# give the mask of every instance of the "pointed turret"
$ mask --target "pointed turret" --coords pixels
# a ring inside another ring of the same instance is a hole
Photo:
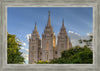
[[[36,22],[35,25],[33,32],[33,35],[36,35],[38,38],[39,36],[37,29]]]
[[[64,20],[63,18],[62,25],[61,29],[64,30],[65,30],[64,21]]]
[[[43,49],[42,53],[43,53],[41,57],[42,57],[42,60],[47,61],[48,61],[52,60],[55,56],[54,55],[55,51],[56,39],[55,34],[54,36],[53,28],[51,24],[50,15],[50,11],[47,13],[49,13],[48,18],[47,25],[45,26],[44,33],[42,35],[42,51]]]
[[[61,26],[60,33],[58,34],[62,35],[60,34],[64,35],[63,34],[67,35],[66,29],[64,25],[64,18],[62,22],[62,28]]]
[[[35,22],[35,26],[34,31],[37,31],[37,27]]]
[[[61,57],[61,51],[63,51],[69,49],[70,46],[71,48],[71,42],[69,42],[69,37],[67,35],[66,29],[64,25],[64,20],[62,20],[62,26],[59,33],[57,43],[57,54],[58,52],[57,56],[58,58]]]
[[[51,26],[50,14],[50,11],[48,11],[49,14],[47,26]]]
[[[66,28],[65,27],[64,24],[64,20],[63,18],[62,27]]]
[[[48,21],[46,26],[45,27],[44,34],[45,32],[45,34],[49,32],[49,34],[53,34],[53,32],[54,34],[53,29],[51,25],[50,15],[50,11],[48,11],[49,16],[48,17]]]
[[[34,28],[34,29],[31,35],[31,38],[29,42],[29,63],[31,63],[31,64],[35,62],[38,62],[39,61],[41,57],[40,58],[40,53],[39,53],[41,49],[41,40],[37,30],[36,22]]]

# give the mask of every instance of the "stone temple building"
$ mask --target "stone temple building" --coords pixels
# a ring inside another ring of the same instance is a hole
[[[50,10],[49,12],[48,21],[46,27],[45,25],[45,29],[42,35],[42,39],[40,39],[40,37],[38,33],[36,24],[35,23],[34,31],[32,33],[30,38],[29,39],[29,64],[34,64],[32,63],[37,62],[41,60],[42,61],[49,61],[55,58],[57,58],[61,57],[61,52],[64,50],[69,50],[67,49],[72,48],[72,43],[71,43],[66,31],[66,29],[64,25],[64,20],[63,20],[61,28],[58,36],[57,37],[57,45],[56,42],[56,37],[53,31],[53,28],[51,24],[50,15]]]

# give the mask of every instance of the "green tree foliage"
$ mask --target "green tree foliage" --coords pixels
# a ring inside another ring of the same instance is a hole
[[[24,61],[24,57],[22,56],[22,52],[20,52],[20,49],[21,43],[18,39],[18,37],[17,39],[15,35],[10,35],[12,34],[7,33],[7,63],[10,64],[22,64],[26,61]]]
[[[92,43],[91,43],[93,39],[93,38],[92,34],[90,37],[89,35],[90,39],[82,39],[84,40],[80,39],[79,42],[80,43],[81,43],[85,42],[87,46],[92,46]]]
[[[61,57],[56,59],[51,60],[50,64],[51,63],[56,64],[89,64],[93,63],[93,53],[87,46],[83,46],[85,47],[83,48],[79,46],[75,46],[77,47],[67,50],[66,50],[61,53]]]
[[[92,46],[92,43],[91,43],[93,39],[93,36],[90,36],[90,39],[87,40],[87,39],[82,40],[81,38],[79,41],[80,43],[84,43],[83,42],[87,44],[83,47],[77,46],[76,46],[68,50],[66,50],[62,51],[61,56],[60,58],[56,58],[52,60],[49,62],[44,62],[46,61],[41,62],[37,62],[37,64],[92,64],[93,62],[93,53],[91,49],[87,47]]]

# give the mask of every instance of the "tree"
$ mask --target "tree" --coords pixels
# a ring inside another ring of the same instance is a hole
[[[79,42],[80,43],[81,43],[85,42],[87,46],[92,46],[93,35],[92,37],[92,35],[88,37],[90,37],[89,41],[88,39],[86,40],[85,38],[84,40],[80,39]]]
[[[20,46],[22,46],[20,40],[19,42],[18,37],[17,39],[15,35],[10,35],[12,34],[7,33],[7,63],[10,64],[22,64],[26,61],[24,61],[24,57],[22,56],[22,52],[20,52]]]
[[[79,42],[81,43],[85,42],[86,44],[84,47],[76,46],[68,50],[66,50],[62,51],[61,56],[60,58],[56,58],[50,61],[48,64],[92,64],[93,62],[93,51],[89,48],[87,47],[92,46],[92,43],[91,43],[93,39],[93,35],[92,37],[91,35],[89,40],[83,39],[85,40],[80,39]],[[38,62],[38,64],[44,64],[45,63],[46,65],[47,62]]]
[[[77,46],[68,50],[64,50],[61,54],[61,56],[62,57],[51,60],[51,62],[50,63],[56,64],[54,63],[59,64],[89,64],[93,63],[93,53],[87,46],[83,46],[85,47],[83,48],[79,46]]]
[[[86,46],[85,45],[83,49],[82,47],[78,49],[80,50],[74,54],[74,55],[69,58],[69,59],[71,62],[72,63],[87,64],[89,64],[93,63],[93,52],[90,50],[91,49]]]

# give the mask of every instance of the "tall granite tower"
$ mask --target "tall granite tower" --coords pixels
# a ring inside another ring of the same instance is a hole
[[[42,60],[47,61],[49,61],[54,58],[54,54],[55,50],[54,52],[56,45],[56,38],[54,34],[53,29],[51,25],[50,14],[50,10],[49,12],[48,21],[43,34],[42,35]]]
[[[61,29],[60,30],[58,37],[57,44],[57,56],[58,58],[61,57],[61,53],[63,50],[67,50],[67,49],[71,48],[72,44],[70,42],[67,34],[66,29],[64,25],[64,20],[63,20]]]
[[[38,33],[36,23],[35,26],[34,30],[31,35],[31,38],[29,40],[29,63],[31,64],[35,62],[38,62],[41,58],[40,54],[41,48],[41,42],[40,37]]]

